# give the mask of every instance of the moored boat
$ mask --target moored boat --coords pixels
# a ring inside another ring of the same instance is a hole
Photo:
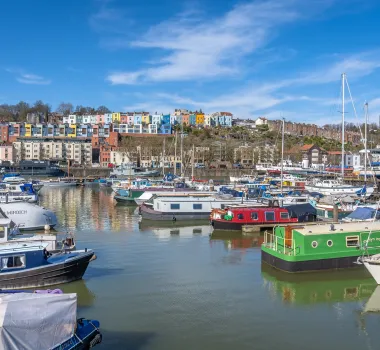
[[[262,262],[284,271],[289,272],[298,272],[315,271],[358,267],[357,261],[363,252],[361,248],[366,246],[366,250],[369,255],[380,254],[380,248],[377,243],[380,239],[380,222],[374,222],[370,224],[366,222],[359,222],[357,223],[298,225],[288,226],[284,227],[278,226],[273,229],[273,233],[266,232],[264,242],[261,247],[261,254]]]
[[[243,226],[248,227],[248,226],[255,227],[259,230],[261,228],[266,228],[281,224],[286,224],[297,223],[302,215],[307,217],[302,221],[315,221],[315,211],[311,205],[307,204],[301,204],[287,208],[278,206],[278,202],[277,203],[270,202],[269,205],[242,205],[230,206],[222,210],[218,209],[214,209],[211,213],[210,217],[211,223],[216,230],[237,230],[241,231]],[[296,207],[297,212],[293,211]]]
[[[58,178],[54,179],[48,179],[50,180],[41,181],[44,186],[49,187],[62,187],[77,186],[78,184],[77,180],[76,179],[68,178]]]
[[[77,294],[49,293],[30,293],[26,292],[18,293],[0,293],[1,312],[0,315],[0,349],[46,350],[44,349],[60,350],[89,349],[101,342],[101,335],[99,329],[100,324],[97,320],[77,319]]]
[[[90,261],[95,258],[94,252],[90,250],[62,251],[58,253],[49,253],[46,249],[49,243],[27,242],[10,242],[0,244],[1,271],[0,269],[0,289],[10,289],[39,288],[74,281],[82,278]]]

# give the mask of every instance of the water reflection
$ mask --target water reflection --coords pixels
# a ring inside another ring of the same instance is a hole
[[[328,303],[344,302],[364,300],[370,296],[376,288],[376,284],[371,276],[364,269],[359,269],[352,271],[331,271],[327,272],[302,274],[293,274],[282,272],[271,267],[266,264],[262,264],[261,270],[265,288],[268,289],[271,295],[276,298],[280,298],[283,303],[296,304],[305,304]]]
[[[112,190],[107,188],[85,187],[69,187],[67,188],[54,188],[44,189],[40,197],[40,205],[55,211],[59,224],[57,229],[74,230],[111,230],[116,231],[127,228],[134,229],[134,222],[133,217],[138,214],[134,207],[116,206],[113,199]]]
[[[247,235],[243,235],[243,234],[239,232],[227,231],[213,231],[210,237],[211,244],[215,243],[222,242],[227,250],[235,250],[237,249],[242,250],[249,249],[255,247],[260,247],[264,240],[264,236],[259,233],[255,233]]]
[[[77,297],[78,307],[89,307],[93,305],[95,300],[95,294],[88,288],[85,280],[79,280],[74,282],[57,286],[57,288],[61,289],[64,293],[77,293]]]
[[[146,228],[140,229],[142,232],[147,231],[152,233],[160,239],[169,239],[167,238],[178,236],[182,238],[186,237],[189,238],[195,236],[209,236],[212,231],[212,226],[208,225],[196,226],[188,226],[182,227],[173,225],[168,227]]]

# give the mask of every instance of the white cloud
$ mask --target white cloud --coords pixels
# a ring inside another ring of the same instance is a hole
[[[178,81],[213,78],[227,75],[232,76],[240,73],[241,60],[267,44],[279,26],[302,18],[316,8],[328,6],[331,1],[309,1],[306,11],[303,2],[296,0],[289,1],[282,0],[256,1],[242,5],[238,5],[221,17],[212,18],[197,16],[177,16],[152,27],[141,38],[130,43],[133,48],[159,49],[164,55],[153,63],[153,67],[146,68],[133,72],[114,72],[106,78],[113,84],[132,84],[147,81]],[[126,47],[125,41],[118,39],[118,45]]]
[[[51,84],[51,80],[50,80],[38,75],[30,73],[26,73],[26,72],[20,69],[17,69],[7,68],[6,71],[15,75],[15,79],[20,83],[24,84],[39,85],[47,85]]]

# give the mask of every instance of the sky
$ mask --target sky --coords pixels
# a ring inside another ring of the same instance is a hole
[[[113,111],[148,111],[152,113],[171,113],[176,107],[207,112],[230,111],[237,117],[254,119],[260,116],[322,125],[341,122],[341,74],[346,73],[352,101],[346,85],[345,116],[347,121],[360,122],[364,120],[364,102],[369,102],[369,121],[378,122],[380,118],[380,39],[379,32],[380,2],[375,0],[280,0],[258,1],[210,0],[197,1],[153,0],[136,1],[126,0],[15,0],[2,2],[0,66],[0,103],[16,103],[21,100],[31,102],[40,99],[51,104],[54,110],[60,102],[94,106],[105,105]]]

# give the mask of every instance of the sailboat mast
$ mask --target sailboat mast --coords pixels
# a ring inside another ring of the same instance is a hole
[[[364,152],[365,150],[364,157],[364,183],[367,183],[367,141],[368,115],[368,103],[367,101],[364,105],[365,110],[365,114],[364,133]]]
[[[344,72],[342,75],[342,151],[341,170],[342,182],[344,179],[344,167],[345,161],[344,162],[345,155],[344,157],[345,150],[344,146],[345,136],[345,110],[344,112],[345,106],[345,79],[346,75]]]
[[[282,124],[282,136],[281,153],[281,195],[283,192],[283,175],[284,157],[284,132],[285,120],[283,117]]]
[[[181,177],[185,176],[184,175],[183,168],[183,122],[182,120],[181,127],[181,132],[180,149],[181,165]]]
[[[177,130],[175,133],[175,146],[174,151],[175,155],[174,156],[174,165],[173,174],[176,175],[177,159]]]
[[[162,173],[164,177],[165,175],[165,136],[163,142],[162,158]]]
[[[193,143],[192,152],[192,171],[191,175],[192,177],[191,181],[194,181],[194,145]]]

